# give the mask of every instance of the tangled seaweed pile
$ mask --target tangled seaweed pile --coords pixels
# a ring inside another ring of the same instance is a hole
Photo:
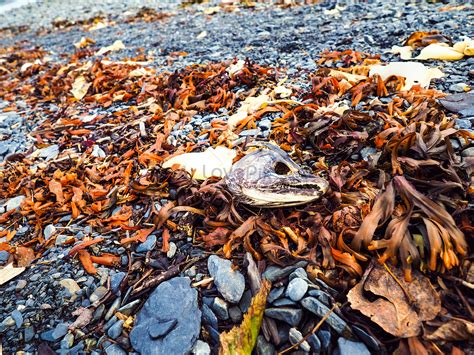
[[[390,268],[403,267],[405,281],[413,281],[413,273],[424,272],[443,290],[442,305],[453,316],[463,316],[471,307],[464,297],[456,303],[447,285],[463,279],[470,264],[462,262],[468,257],[468,237],[472,237],[472,157],[461,153],[472,143],[473,133],[454,127],[453,117],[437,100],[445,96],[442,92],[417,86],[402,92],[406,77],[370,75],[371,66],[381,63],[379,57],[353,51],[323,53],[319,62],[321,68],[310,76],[308,86],[301,78],[286,85],[286,91],[274,89],[282,86],[285,70],[242,61],[226,62],[187,67],[174,73],[158,72],[150,66],[145,55],[119,62],[103,59],[88,43],[62,62],[55,62],[42,50],[1,49],[0,98],[11,103],[4,111],[15,110],[18,100],[25,101],[42,121],[32,134],[37,144],[26,153],[9,156],[0,169],[0,199],[5,201],[0,221],[1,250],[7,251],[16,267],[26,267],[55,243],[55,236],[46,235],[47,226],[54,224],[88,226],[102,237],[68,238],[65,245],[73,245],[68,254],[70,258],[77,258],[89,274],[97,274],[96,265],[120,266],[120,256],[91,246],[114,243],[129,248],[158,231],[161,236],[156,247],[166,253],[170,248],[169,240],[181,234],[193,239],[193,245],[241,262],[245,252],[250,252],[255,260],[285,266],[300,260],[309,262],[316,276],[338,290],[342,301],[349,289],[358,283],[373,258]],[[322,199],[300,207],[259,210],[239,204],[221,181],[214,177],[200,183],[183,170],[162,168],[162,163],[172,157],[218,144],[237,149],[241,157],[249,140],[238,138],[239,133],[257,127],[257,122],[265,118],[273,120],[270,139],[292,155],[295,161],[330,181],[331,190]],[[225,115],[199,130],[186,128],[193,116],[202,113],[236,112],[246,99],[263,95],[265,100],[230,129]],[[131,295],[137,298],[156,285],[148,257],[128,267],[128,285],[133,285]],[[187,132],[183,145],[170,138],[177,128]],[[163,266],[168,276],[176,274],[181,261],[171,268]],[[17,231],[25,225],[33,226],[29,233],[16,236]],[[15,198],[22,203],[12,207],[8,202]],[[424,346],[415,338],[409,346]],[[354,312],[345,304],[343,314]]]

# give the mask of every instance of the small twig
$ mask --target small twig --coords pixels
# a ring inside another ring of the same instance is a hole
[[[285,353],[293,349],[298,347],[305,341],[321,327],[323,323],[327,320],[336,307],[335,303],[332,307],[322,318],[308,334],[299,341],[291,346],[285,349],[278,353],[278,355],[284,354]]]
[[[455,289],[458,295],[469,313],[470,319],[473,320],[474,318],[474,313],[469,303],[466,299],[462,293],[459,289],[458,287],[454,286]]]
[[[179,269],[179,265],[174,265],[169,269],[156,277],[149,280],[143,283],[143,285],[138,288],[134,289],[131,293],[131,296],[137,295],[139,293],[147,289],[154,287],[167,280],[174,276],[178,275],[180,271]]]
[[[408,291],[402,283],[390,269],[386,263],[384,261],[383,265],[386,270],[392,277],[397,283],[400,287],[404,293],[410,305],[416,309],[417,310],[419,309],[418,304],[417,306],[416,300]]]

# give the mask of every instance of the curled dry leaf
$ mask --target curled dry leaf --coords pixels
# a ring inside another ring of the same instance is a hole
[[[474,323],[460,318],[452,318],[432,333],[425,335],[424,338],[428,340],[435,341],[459,341],[470,340],[474,339]]]
[[[413,272],[413,282],[405,282],[403,271],[398,269],[392,270],[397,280],[381,265],[377,263],[367,269],[361,281],[348,292],[348,299],[352,308],[359,311],[381,327],[387,332],[397,337],[407,338],[419,335],[422,330],[422,322],[434,319],[441,309],[440,297],[431,284],[428,278],[417,271]]]

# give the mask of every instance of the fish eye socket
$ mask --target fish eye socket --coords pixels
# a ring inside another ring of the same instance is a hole
[[[275,173],[279,175],[288,175],[288,174],[291,170],[285,163],[281,162],[277,162],[274,167]]]

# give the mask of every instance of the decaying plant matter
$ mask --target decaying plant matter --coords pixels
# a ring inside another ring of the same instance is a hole
[[[119,62],[104,59],[88,46],[80,49],[64,63],[52,62],[45,51],[14,48],[0,51],[0,98],[11,103],[5,110],[15,110],[20,99],[47,117],[32,134],[36,146],[24,154],[7,157],[0,170],[0,199],[5,200],[24,195],[20,208],[2,212],[0,237],[7,236],[0,249],[12,252],[16,266],[26,266],[53,244],[57,235],[45,239],[46,225],[72,220],[79,225],[92,227],[104,235],[112,235],[121,246],[146,241],[151,234],[159,231],[160,240],[156,247],[167,253],[170,237],[183,234],[192,239],[196,246],[231,257],[240,258],[244,250],[250,252],[255,259],[285,266],[297,260],[306,260],[316,268],[317,276],[344,292],[359,279],[372,258],[403,267],[405,281],[417,281],[420,273],[446,275],[456,278],[468,253],[472,228],[472,160],[461,158],[459,151],[472,142],[472,133],[454,128],[452,117],[436,100],[445,96],[441,92],[416,86],[402,92],[406,78],[394,75],[383,80],[379,75],[369,76],[370,65],[380,64],[380,57],[353,51],[323,53],[319,63],[322,67],[311,75],[309,90],[274,90],[285,71],[240,61],[190,66],[173,73],[159,72],[151,68],[145,56]],[[325,178],[330,188],[326,195],[300,206],[262,210],[240,204],[222,181],[215,177],[199,182],[184,170],[162,167],[164,161],[183,153],[199,151],[210,145],[234,148],[241,159],[248,142],[235,143],[236,134],[247,128],[254,128],[257,120],[274,117],[270,138],[298,164]],[[264,97],[235,124],[230,128],[225,120],[213,120],[208,128],[189,132],[185,143],[177,144],[170,139],[174,128],[184,126],[197,113],[217,112],[224,108],[233,114],[257,97]],[[79,260],[89,274],[97,273],[94,264],[113,266],[119,262],[119,256],[99,251],[104,239],[87,237],[81,242],[72,237],[67,243],[75,244],[68,256]],[[23,236],[14,236],[23,220],[33,227],[33,233]],[[413,45],[422,46],[433,40],[445,41],[440,36],[412,38]],[[434,319],[436,313],[418,321],[416,332],[392,333],[398,336],[420,335],[421,321]],[[452,337],[440,328],[431,338]],[[136,293],[146,292],[154,283],[150,279]],[[446,305],[455,316],[462,314],[462,308]],[[91,116],[88,110],[98,107],[105,110]],[[155,18],[157,14],[143,12],[143,19]],[[180,272],[175,267],[164,277]],[[169,199],[166,204],[160,205],[161,198]]]

